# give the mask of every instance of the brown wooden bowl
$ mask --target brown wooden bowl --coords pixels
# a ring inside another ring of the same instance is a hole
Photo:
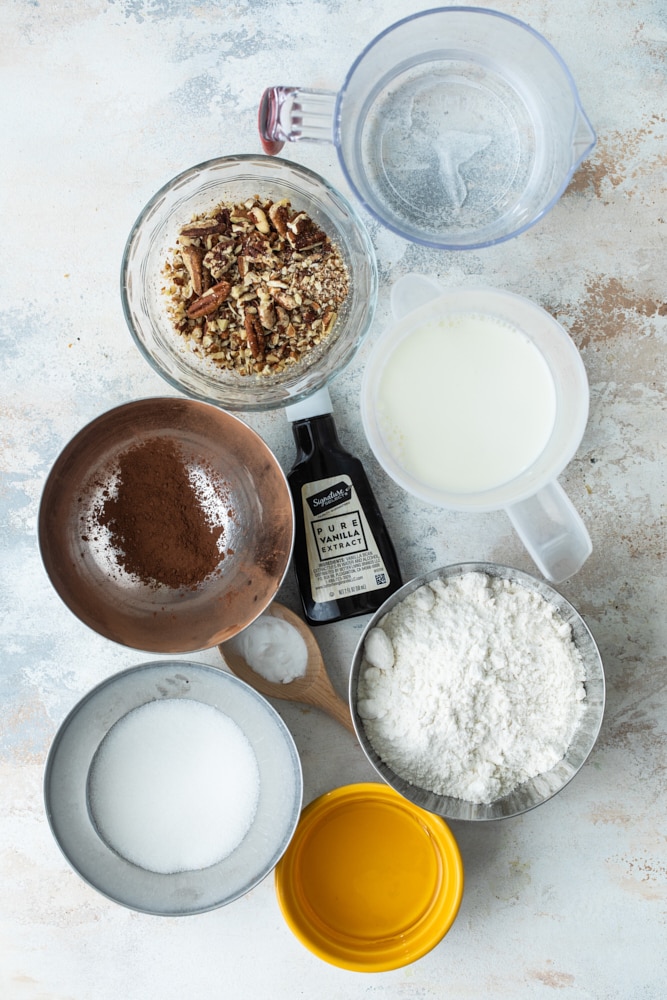
[[[60,453],[47,479],[40,504],[38,531],[43,564],[59,596],[78,618],[99,634],[129,647],[159,653],[180,653],[209,648],[225,641],[252,622],[273,600],[284,578],[291,557],[294,532],[294,514],[289,487],[279,463],[263,440],[237,417],[208,403],[178,398],[161,397],[138,400],[109,410],[84,427]],[[224,537],[226,549],[216,571],[196,586],[176,588],[144,581],[124,570],[106,532],[90,532],[90,524],[105,489],[114,489],[119,459],[129,448],[155,438],[175,440],[190,467],[214,471],[214,483],[224,482]]]

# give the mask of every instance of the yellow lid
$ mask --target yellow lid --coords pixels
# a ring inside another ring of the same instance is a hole
[[[449,930],[458,912],[463,892],[463,866],[457,844],[445,820],[417,807],[387,785],[362,783],[340,787],[318,798],[303,810],[296,832],[275,870],[276,893],[283,915],[294,934],[309,950],[331,964],[354,971],[385,971],[407,965],[430,951]]]

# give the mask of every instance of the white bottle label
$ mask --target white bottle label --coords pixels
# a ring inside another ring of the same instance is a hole
[[[338,475],[303,485],[301,491],[312,599],[316,603],[323,603],[387,587],[391,581],[351,479],[345,475]]]

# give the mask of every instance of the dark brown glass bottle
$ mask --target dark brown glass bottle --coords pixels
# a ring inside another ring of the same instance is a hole
[[[402,583],[395,551],[362,463],[343,448],[338,437],[328,392],[325,388],[302,403],[287,408],[297,450],[296,462],[287,476],[295,506],[295,523],[294,564],[305,617],[310,624],[317,625],[374,612]]]

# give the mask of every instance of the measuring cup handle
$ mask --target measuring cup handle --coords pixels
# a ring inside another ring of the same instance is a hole
[[[258,113],[258,128],[263,150],[270,155],[278,154],[286,141],[307,140],[325,142],[333,142],[333,126],[336,94],[329,91],[282,86],[276,86],[265,89],[260,101]]]
[[[592,551],[592,543],[584,523],[560,485],[555,481],[550,483],[533,496],[506,508],[506,512],[523,543],[545,578],[555,583],[559,583],[574,575],[581,567]]]

